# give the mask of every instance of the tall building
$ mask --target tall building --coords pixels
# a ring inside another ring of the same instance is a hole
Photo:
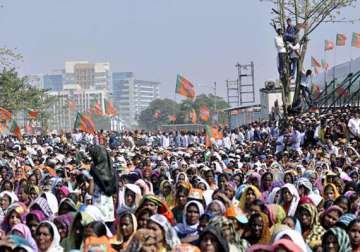
[[[87,61],[66,61],[65,64],[65,74],[64,89],[70,90],[71,89],[82,89],[89,90],[87,89],[100,90],[111,89],[111,78],[110,63],[90,63]]]
[[[58,72],[58,73],[49,74],[45,74],[43,77],[43,88],[46,89],[54,91],[59,91],[63,90],[64,77],[62,72]]]
[[[141,112],[146,109],[151,102],[159,97],[159,82],[156,82],[140,80],[135,79],[133,72],[114,72],[112,75],[112,99],[114,104],[119,110],[119,115],[120,119],[127,123],[129,127],[130,126],[136,126],[136,121]]]
[[[43,89],[44,87],[44,79],[42,74],[32,74],[34,75],[30,75],[26,76],[27,82],[30,85],[39,89]]]

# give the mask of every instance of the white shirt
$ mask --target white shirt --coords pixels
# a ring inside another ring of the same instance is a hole
[[[292,51],[290,55],[290,58],[297,58],[299,57],[297,53],[295,52],[297,51],[301,48],[300,47],[299,43],[297,43],[294,45],[293,46],[290,42],[288,45],[290,49],[291,48]]]
[[[353,117],[349,120],[348,125],[348,126],[350,130],[353,135],[358,136],[360,135],[360,119],[358,118],[353,118]]]
[[[275,38],[275,46],[279,54],[280,53],[286,53],[286,50],[283,38],[281,35],[277,35]]]
[[[284,136],[282,135],[278,137],[276,141],[276,154],[281,152],[284,151],[285,147],[284,140]]]

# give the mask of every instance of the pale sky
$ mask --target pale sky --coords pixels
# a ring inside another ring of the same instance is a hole
[[[277,78],[276,63],[276,53],[273,40],[274,32],[270,24],[270,12],[271,4],[252,0],[95,0],[0,0],[3,6],[0,10],[0,45],[18,49],[25,59],[18,64],[21,74],[31,74],[44,73],[63,68],[65,60],[87,60],[93,62],[110,62],[112,71],[131,71],[135,73],[136,78],[161,82],[161,96],[174,98],[176,75],[180,73],[196,85],[198,92],[211,91],[211,88],[198,85],[211,85],[215,80],[218,84],[218,93],[222,96],[226,96],[225,80],[237,78],[235,66],[237,62],[244,64],[253,60],[255,64],[255,78],[257,89],[264,86],[264,80]],[[311,54],[320,60],[323,55],[323,46],[325,38],[335,41],[336,32],[344,32],[350,41],[353,30],[360,33],[360,23],[323,24],[311,38],[307,62],[309,66]],[[350,46],[336,50],[336,63],[342,63],[350,58]],[[360,3],[357,8],[344,10],[342,16],[359,18]],[[331,66],[335,63],[335,52],[331,52],[327,57]],[[360,49],[353,48],[351,53],[353,58],[360,56]]]

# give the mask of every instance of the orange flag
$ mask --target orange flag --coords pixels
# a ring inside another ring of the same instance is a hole
[[[190,115],[191,120],[192,124],[196,124],[197,120],[197,118],[196,111],[193,109],[192,108]]]
[[[18,125],[15,120],[13,120],[10,128],[10,132],[15,135],[18,139],[19,140],[23,139],[22,138],[20,127]]]
[[[160,117],[160,111],[158,110],[156,111],[155,112],[153,116],[155,117],[153,118],[159,119]]]
[[[39,112],[37,111],[33,111],[29,110],[28,113],[28,117],[31,119],[36,119],[38,115]]]
[[[107,115],[112,117],[117,115],[118,111],[117,110],[113,105],[112,101],[107,101],[106,104],[106,113]]]
[[[195,98],[195,88],[193,84],[189,81],[180,75],[177,75],[176,88],[176,93],[182,96],[190,98],[194,100]]]
[[[102,108],[99,100],[97,100],[93,109],[95,114],[99,116],[103,115]]]
[[[74,128],[94,135],[96,134],[96,127],[94,122],[91,117],[85,114],[78,112],[77,115],[74,126]]]
[[[176,120],[176,115],[170,115],[169,114],[168,119],[170,122],[175,122]]]
[[[0,108],[0,119],[7,121],[12,119],[12,113],[6,109],[1,107]]]
[[[207,121],[209,120],[210,114],[208,107],[206,105],[202,105],[200,108],[200,119],[206,122]]]

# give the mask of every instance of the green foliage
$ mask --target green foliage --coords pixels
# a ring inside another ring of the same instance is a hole
[[[13,69],[10,70],[4,69],[0,74],[0,106],[5,108],[13,112],[24,110],[34,110],[39,112],[38,119],[41,121],[45,120],[48,117],[47,110],[51,104],[55,101],[55,98],[50,96],[46,94],[47,90],[42,89],[38,89],[29,85],[26,77],[19,77],[17,72]]]
[[[202,94],[197,96],[195,102],[189,99],[182,100],[179,104],[174,101],[169,99],[157,99],[150,103],[149,107],[142,112],[139,117],[138,123],[141,128],[151,130],[158,129],[159,126],[162,125],[174,123],[175,124],[191,124],[190,112],[194,108],[197,114],[197,123],[201,124],[202,123],[199,117],[199,110],[202,105],[206,105],[209,109],[211,111],[211,115],[213,115],[215,111],[215,99],[216,101],[216,109],[219,113],[219,118],[218,122],[223,124],[226,120],[226,115],[221,111],[229,106],[222,97],[215,97],[215,96],[211,94],[209,96]],[[175,114],[177,118],[176,122],[169,122],[168,117],[169,115],[173,115]],[[156,111],[160,111],[160,116],[158,119],[154,117]]]
[[[20,60],[22,59],[22,55],[8,48],[0,48],[0,67],[7,67],[5,68],[13,67],[16,61]]]

